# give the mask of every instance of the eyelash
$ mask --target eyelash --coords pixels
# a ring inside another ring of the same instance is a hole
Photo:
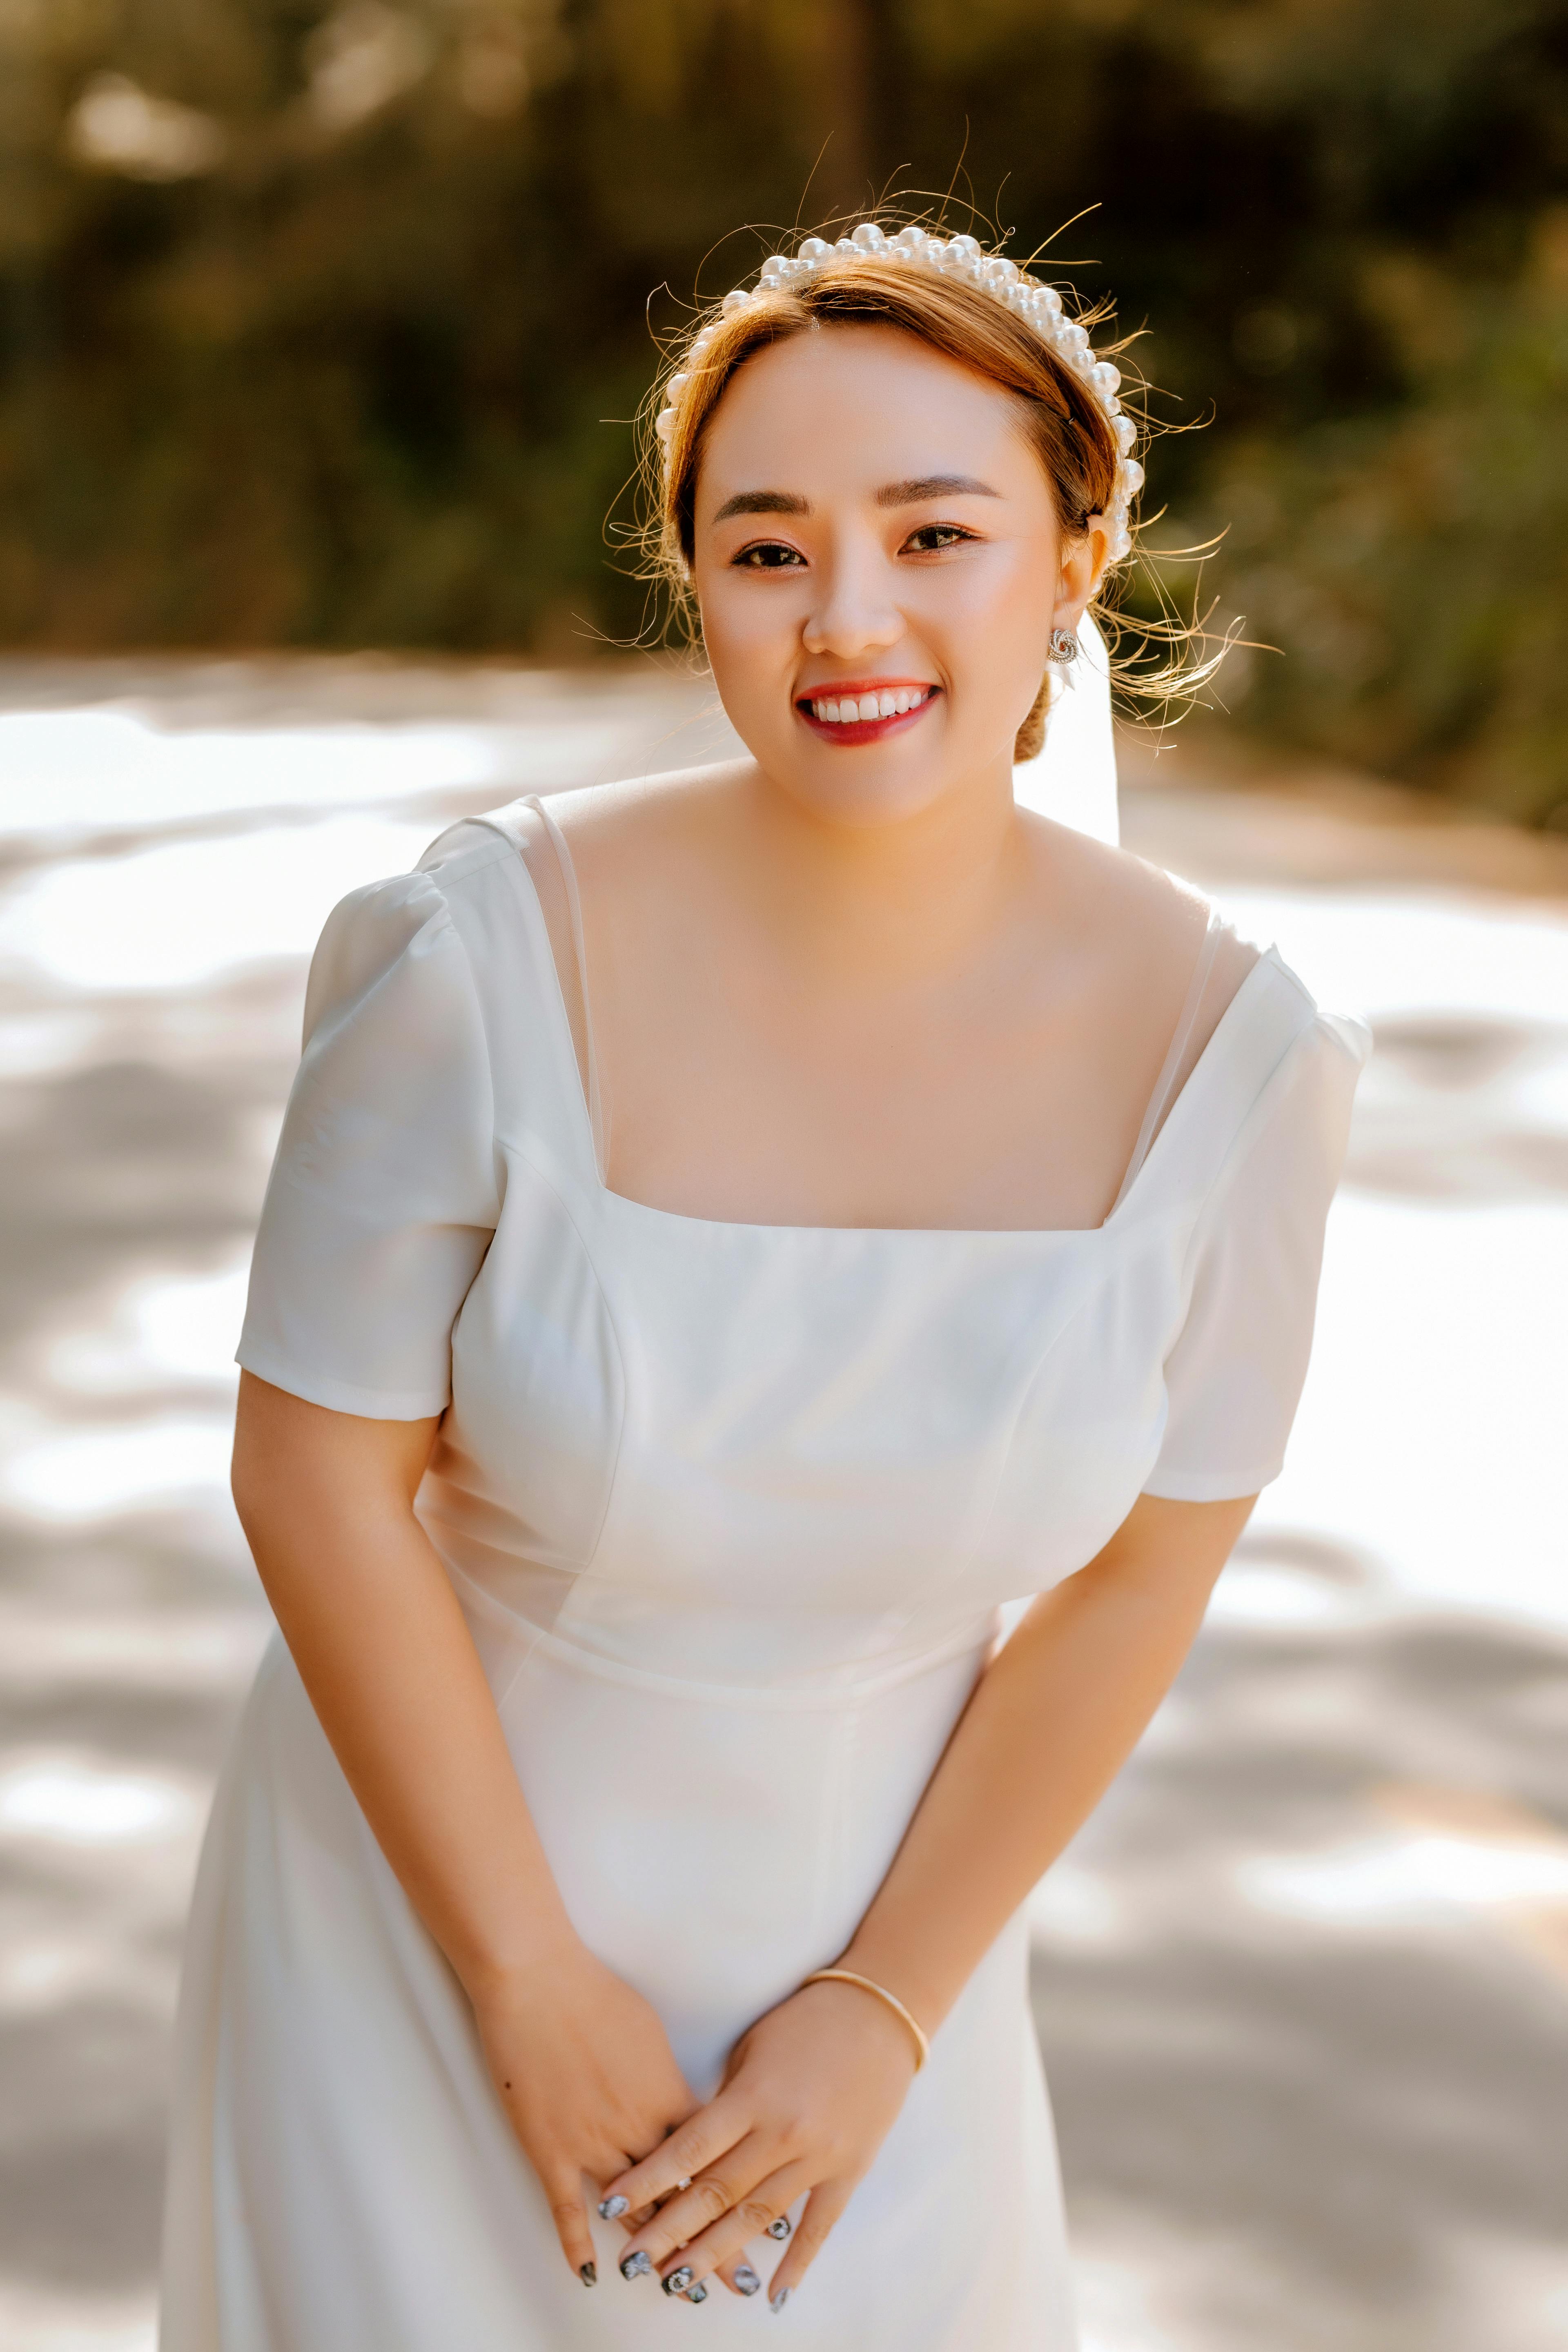
[[[759,571],[780,571],[805,567],[797,551],[782,541],[758,541],[742,550],[732,560],[732,568],[745,568]],[[916,528],[900,551],[919,555],[944,552],[948,547],[976,540],[978,535],[960,525],[939,521]],[[913,545],[916,541],[936,533],[943,534],[940,544],[923,548]],[[785,562],[761,561],[768,556],[784,556],[795,560]]]

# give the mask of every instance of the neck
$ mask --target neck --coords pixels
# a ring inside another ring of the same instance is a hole
[[[782,943],[826,982],[840,986],[861,971],[890,985],[951,964],[992,925],[1016,878],[1022,847],[1009,760],[984,769],[914,814],[875,822],[843,823],[801,804],[754,768],[742,798],[760,856],[747,861],[761,899],[759,912]]]

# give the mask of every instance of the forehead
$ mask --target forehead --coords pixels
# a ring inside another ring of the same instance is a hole
[[[980,476],[1004,497],[1049,498],[1038,461],[1021,433],[1019,405],[1005,389],[900,329],[878,324],[845,323],[802,331],[754,353],[730,380],[708,426],[697,490],[700,513],[738,491],[761,485],[831,495],[835,488],[857,492],[890,480],[961,474]]]

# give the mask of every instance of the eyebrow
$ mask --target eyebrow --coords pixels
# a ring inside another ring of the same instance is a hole
[[[810,513],[809,502],[800,495],[781,490],[760,489],[735,494],[722,505],[713,519],[716,524],[738,515],[773,513],[804,516]]]
[[[894,508],[947,496],[963,495],[998,498],[1002,494],[991,486],[976,478],[959,475],[942,474],[912,478],[885,486],[876,493],[876,504],[881,508]]]
[[[1001,492],[973,477],[942,474],[908,479],[882,486],[874,496],[878,508],[893,509],[946,496],[981,496],[999,499]],[[740,515],[775,514],[807,516],[812,511],[808,501],[799,494],[777,489],[760,489],[737,493],[724,502],[713,518],[715,525]]]

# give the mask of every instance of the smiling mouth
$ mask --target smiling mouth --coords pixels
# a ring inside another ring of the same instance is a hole
[[[833,693],[823,692],[800,698],[795,705],[802,718],[825,738],[847,746],[878,740],[911,723],[933,702],[940,689],[928,683],[882,686],[868,682]]]

